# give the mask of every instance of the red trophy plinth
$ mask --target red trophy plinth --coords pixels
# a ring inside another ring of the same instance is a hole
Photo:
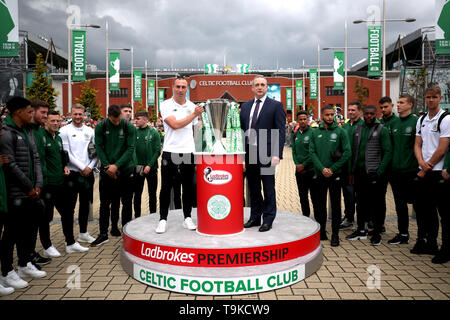
[[[197,166],[197,232],[206,235],[228,235],[237,234],[243,232],[244,217],[243,202],[243,163],[244,153],[240,152],[236,153],[219,154],[205,153],[195,153]]]

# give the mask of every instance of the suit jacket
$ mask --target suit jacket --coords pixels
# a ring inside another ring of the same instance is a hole
[[[282,103],[267,97],[260,112],[254,128],[256,131],[258,150],[258,159],[260,154],[259,152],[262,145],[266,144],[267,156],[270,157],[276,156],[282,159],[283,157],[283,152],[285,141],[285,134],[286,114]],[[250,124],[250,113],[255,99],[249,101],[242,104],[240,113],[241,127],[244,132],[248,131]],[[278,139],[278,141],[272,141],[271,130],[276,128],[278,131],[278,137],[274,135],[273,139]],[[247,151],[249,148],[248,133],[245,136],[245,145]],[[261,129],[267,130],[267,141],[264,141],[265,134],[261,134]],[[260,136],[262,137],[260,142]]]

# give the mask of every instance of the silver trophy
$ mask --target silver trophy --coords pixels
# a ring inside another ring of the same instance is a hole
[[[227,119],[231,104],[227,99],[211,99],[213,100],[208,100],[205,106],[205,109],[212,128],[215,139],[215,142],[212,149],[212,153],[218,154],[222,154],[226,153],[226,151],[222,141],[223,134],[227,123]]]

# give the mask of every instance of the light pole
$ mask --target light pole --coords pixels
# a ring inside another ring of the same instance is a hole
[[[345,21],[345,46],[343,47],[327,47],[322,49],[325,50],[340,50],[344,49],[344,102],[344,116],[346,120],[347,118],[347,114],[348,94],[348,81],[347,83],[348,75],[348,50],[351,49],[368,49],[368,47],[349,47],[348,44],[348,36],[347,21]]]
[[[71,45],[72,37],[72,29],[75,28],[102,28],[98,25],[91,24],[89,25],[84,25],[68,24],[68,77],[68,112],[71,112],[72,108],[72,60],[71,56],[72,54],[71,49],[72,51]],[[70,0],[69,2],[69,7],[70,5]]]
[[[372,23],[381,22],[383,25],[382,30],[383,28],[382,35],[382,52],[383,56],[382,61],[382,96],[386,96],[386,40],[386,36],[385,38],[386,30],[386,22],[413,22],[417,20],[414,18],[391,19],[386,19],[386,0],[383,0],[383,15],[382,20],[356,20],[352,22],[355,24],[359,24],[365,22]]]

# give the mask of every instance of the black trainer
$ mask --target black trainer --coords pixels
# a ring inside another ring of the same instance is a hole
[[[121,233],[119,229],[117,228],[112,228],[110,232],[111,236],[116,237],[120,237],[121,235]]]
[[[328,238],[326,232],[324,233],[321,232],[320,234],[320,238],[321,242],[323,240],[328,240]]]
[[[377,246],[381,245],[382,241],[381,235],[379,234],[375,234],[371,237],[370,241],[373,246]]]
[[[409,242],[409,235],[407,234],[397,234],[393,239],[389,240],[388,239],[388,244],[408,244]]]
[[[107,234],[100,234],[95,241],[90,244],[91,247],[96,247],[108,242],[109,240]]]
[[[40,266],[42,266],[47,265],[51,263],[52,259],[50,258],[43,257],[36,252],[33,257],[31,262],[35,265]]]
[[[362,240],[367,239],[367,230],[356,230],[356,231],[346,237],[346,240],[351,240],[349,241],[358,240]]]
[[[431,260],[432,263],[437,264],[442,264],[447,262],[450,261],[450,255],[448,251],[449,250],[445,250],[441,249],[437,255]]]
[[[425,254],[427,251],[427,247],[426,240],[424,239],[418,239],[416,242],[416,243],[412,249],[411,248],[410,253],[415,254]]]
[[[340,242],[340,240],[338,234],[332,234],[331,241],[331,246],[333,247],[335,247],[339,246]]]
[[[375,229],[373,229],[369,231],[368,234],[369,236],[373,236],[375,233]],[[386,229],[384,226],[381,228],[381,233],[379,234],[384,234],[386,233]]]

